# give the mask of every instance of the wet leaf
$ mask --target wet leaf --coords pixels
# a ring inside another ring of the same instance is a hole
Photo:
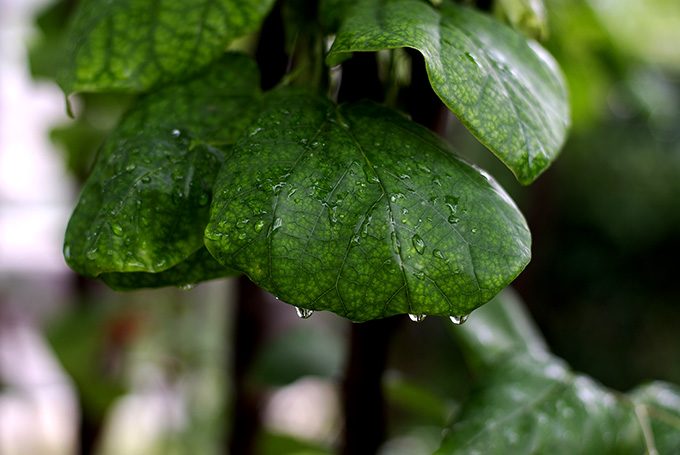
[[[93,278],[103,273],[137,273],[136,278],[108,275],[104,279],[115,287],[131,288],[151,285],[182,284],[189,277],[198,281],[234,273],[214,262],[205,252],[189,258],[203,248],[203,231],[208,220],[214,178],[225,157],[225,152],[255,116],[261,108],[258,73],[254,63],[245,56],[229,54],[198,78],[149,95],[130,111],[103,146],[95,167],[85,186],[67,228],[64,251],[67,262],[75,271]],[[191,269],[187,278],[180,277],[176,272]],[[138,274],[165,272],[161,275],[151,277]],[[188,258],[190,263],[173,269]]]
[[[251,126],[228,157],[216,181],[210,222],[206,230],[206,245],[218,262],[247,274],[257,284],[291,305],[314,310],[329,310],[357,322],[403,313],[449,316],[467,314],[493,297],[519,274],[530,258],[530,234],[521,213],[498,185],[484,173],[458,160],[437,136],[389,109],[367,102],[335,106],[327,100],[292,92],[270,108]]]
[[[417,0],[374,0],[361,2],[352,10],[342,26],[328,56],[327,62],[333,66],[346,57],[346,53],[408,47],[419,50],[424,56],[430,81],[435,92],[471,132],[509,167],[522,184],[530,184],[556,158],[563,143],[570,122],[565,84],[555,62],[538,44],[525,38],[517,32],[478,12],[445,0],[439,8]]]
[[[67,95],[77,92],[108,91],[146,91],[160,84],[175,81],[195,73],[220,56],[229,42],[246,33],[257,29],[274,0],[200,0],[189,2],[169,2],[142,0],[88,0],[80,3],[69,37],[66,55],[66,66],[59,79],[59,83]]]

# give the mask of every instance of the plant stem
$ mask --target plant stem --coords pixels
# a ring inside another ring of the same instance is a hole
[[[375,454],[385,439],[386,433],[386,417],[382,387],[382,376],[385,369],[388,351],[393,334],[402,318],[392,317],[352,325],[349,358],[343,386],[344,391],[345,431],[343,454]]]
[[[249,455],[255,453],[256,436],[260,429],[261,423],[260,409],[261,399],[259,392],[248,383],[248,373],[261,343],[265,323],[261,303],[262,291],[245,276],[240,276],[237,281],[236,302],[236,313],[234,319],[234,330],[232,370],[233,374],[233,389],[231,393],[234,399],[231,417],[228,421],[231,426],[231,438],[225,452],[227,454],[236,454]]]

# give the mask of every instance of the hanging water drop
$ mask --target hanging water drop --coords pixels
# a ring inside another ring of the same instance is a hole
[[[302,308],[297,306],[295,307],[298,317],[303,319],[307,319],[313,315],[314,311],[314,310]]]
[[[408,315],[412,322],[419,322],[423,321],[426,317],[426,315],[424,314],[411,314],[409,313]]]
[[[187,291],[191,290],[196,287],[196,284],[185,284],[180,286],[179,285],[179,289],[184,290],[182,291]]]
[[[456,325],[460,325],[466,322],[469,316],[469,314],[465,314],[463,315],[456,315],[450,316],[450,320]]]

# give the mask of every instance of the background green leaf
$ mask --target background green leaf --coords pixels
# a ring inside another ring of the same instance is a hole
[[[523,218],[512,201],[490,177],[454,157],[448,147],[432,133],[391,110],[368,102],[335,106],[327,100],[291,92],[255,121],[234,149],[217,177],[210,222],[206,230],[206,245],[218,261],[247,274],[256,283],[284,301],[310,310],[329,310],[358,322],[402,313],[464,316],[487,301],[515,278],[530,259],[530,234]]]
[[[676,385],[658,382],[643,385],[626,395],[607,389],[587,376],[575,373],[560,359],[548,353],[545,343],[517,297],[506,290],[478,311],[466,325],[450,330],[468,350],[469,361],[480,366],[478,377],[437,454],[522,453],[608,455],[650,453],[675,453],[680,446],[680,391]]]
[[[378,0],[361,2],[351,11],[342,26],[327,58],[329,65],[338,64],[349,52],[411,47],[420,51],[424,56],[430,81],[435,92],[471,132],[509,167],[522,184],[529,184],[556,158],[564,141],[570,121],[565,85],[555,62],[539,45],[491,18],[467,8],[445,1],[439,9],[418,0]]]
[[[106,0],[87,0],[82,2],[76,14],[68,42],[65,68],[59,78],[59,83],[67,95],[77,92],[108,91],[146,91],[159,84],[171,82],[194,74],[219,57],[229,42],[242,35],[258,28],[274,1],[270,0],[201,0],[189,2],[166,2],[158,0],[118,0],[114,2]]]
[[[228,149],[261,108],[258,72],[253,61],[243,55],[229,54],[200,77],[177,86],[172,86],[146,97],[130,111],[105,143],[93,172],[87,182],[67,228],[64,251],[68,263],[75,271],[93,277],[107,272],[161,272],[172,268],[203,248],[203,229],[207,223],[214,179]],[[192,264],[154,278],[138,276],[140,286],[148,286],[152,280],[167,284],[170,277],[180,279],[179,284],[185,284],[188,277],[205,279],[234,273],[217,264],[204,253],[192,258]],[[134,287],[134,279],[109,276],[105,279],[116,287]],[[192,274],[185,278],[176,272],[190,270]]]

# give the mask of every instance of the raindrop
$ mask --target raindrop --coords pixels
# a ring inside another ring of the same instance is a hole
[[[112,224],[111,227],[112,230],[115,235],[119,236],[123,236],[124,232],[123,228],[120,225],[116,224]]]
[[[417,234],[412,237],[412,242],[414,247],[419,254],[423,254],[425,247],[425,243],[423,239]]]
[[[256,232],[260,232],[263,228],[265,224],[264,220],[259,220],[254,226],[255,233]]]
[[[425,171],[423,172],[431,173],[431,171],[426,165],[421,162],[418,162],[417,165],[418,169]]]
[[[476,234],[478,231],[479,230],[475,227],[476,228],[472,228],[471,231],[472,234]]]
[[[299,307],[295,307],[298,317],[303,319],[307,319],[313,315],[314,311],[314,310],[307,309]]]
[[[243,240],[247,237],[247,234],[245,232],[241,232],[238,236],[238,239]]]
[[[425,276],[424,272],[420,271],[416,272],[413,273],[413,274],[417,279],[422,280],[423,280]]]
[[[236,223],[236,227],[239,229],[244,229],[247,225],[249,221],[249,219],[243,219],[245,220],[241,220]]]
[[[64,248],[64,256],[66,259],[70,259],[71,257],[71,250],[69,245],[65,245]]]
[[[450,215],[448,218],[448,222],[451,224],[457,224],[459,222],[459,218],[453,215]]]
[[[172,130],[172,135],[176,137],[179,137],[181,133],[180,131],[181,130],[176,129]]]
[[[126,168],[127,171],[130,172],[134,170],[135,168],[136,170],[136,166],[133,162],[133,164],[129,164]]]
[[[141,181],[144,183],[149,183],[151,179],[148,175],[144,175],[146,176],[142,177]]]
[[[439,259],[444,259],[444,256],[441,250],[437,249],[434,249],[433,252],[433,256]]]
[[[196,287],[196,284],[185,284],[180,286],[179,285],[179,289],[184,290],[182,291],[187,291],[191,290]]]
[[[293,196],[297,190],[297,188],[291,188],[291,190],[287,193],[289,194],[287,194],[289,198]]]
[[[273,224],[270,232],[272,233],[278,229],[282,226],[282,219],[277,217]]]
[[[469,316],[469,314],[465,314],[463,315],[456,315],[450,316],[450,320],[456,325],[460,325],[466,322]]]
[[[96,259],[97,255],[97,248],[93,248],[86,253],[86,257],[91,260],[92,260]]]
[[[408,315],[412,322],[419,322],[423,321],[426,317],[426,315],[424,314],[411,314],[409,313]]]

